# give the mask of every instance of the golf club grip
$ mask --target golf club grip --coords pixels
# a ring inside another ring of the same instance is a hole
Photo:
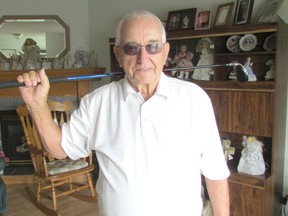
[[[4,88],[8,88],[19,87],[24,86],[24,83],[20,83],[16,81],[9,81],[5,82],[0,82],[0,89]],[[52,77],[54,78],[50,78],[49,81],[52,82],[63,82],[67,80],[67,77]]]

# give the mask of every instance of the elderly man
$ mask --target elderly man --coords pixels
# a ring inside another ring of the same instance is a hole
[[[229,197],[227,179],[229,172],[225,161],[212,107],[210,100],[204,91],[194,84],[165,76],[162,72],[169,50],[169,45],[166,41],[165,31],[160,20],[154,15],[146,11],[133,11],[125,16],[120,22],[117,28],[114,52],[120,65],[125,71],[125,78],[102,87],[87,95],[82,99],[79,109],[72,114],[70,124],[63,125],[62,130],[56,127],[51,118],[49,110],[46,102],[49,89],[49,81],[43,69],[38,72],[31,72],[18,77],[18,82],[23,82],[26,86],[20,88],[21,94],[36,123],[44,146],[50,153],[59,158],[68,156],[73,159],[88,155],[91,149],[95,150],[100,168],[100,173],[96,188],[99,200],[100,215],[109,216],[189,216],[201,215],[202,208],[201,189],[201,174],[204,176],[215,215],[229,215]]]

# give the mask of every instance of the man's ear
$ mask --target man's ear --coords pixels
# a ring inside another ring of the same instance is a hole
[[[120,55],[119,50],[120,52],[119,47],[115,46],[114,45],[113,50],[114,54],[120,66],[121,67],[122,67],[120,61],[119,57]]]
[[[165,61],[164,60],[164,65],[166,62],[166,58],[167,60],[170,49],[170,45],[169,42],[166,42],[163,49],[165,50],[163,50],[164,52],[163,53]]]

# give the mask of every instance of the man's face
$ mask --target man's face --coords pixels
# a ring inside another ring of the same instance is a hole
[[[152,44],[150,43],[158,42],[163,46],[162,35],[162,31],[159,25],[162,25],[151,17],[143,17],[131,20],[125,23],[122,29],[119,47],[114,47],[114,52],[120,65],[124,70],[128,79],[133,86],[139,89],[140,86],[154,85],[158,83],[164,65],[169,51],[169,43],[164,44],[164,45],[160,52],[156,54],[152,54],[148,52],[143,45]],[[127,44],[136,44],[142,46],[139,51],[136,55],[126,55],[122,47]]]

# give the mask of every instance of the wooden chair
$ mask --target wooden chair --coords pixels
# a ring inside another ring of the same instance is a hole
[[[62,196],[69,195],[81,200],[95,202],[97,200],[92,181],[91,174],[94,168],[92,161],[92,152],[87,158],[74,161],[68,158],[60,160],[55,159],[48,154],[42,147],[36,127],[34,127],[33,120],[29,114],[29,112],[25,105],[21,105],[16,108],[16,110],[21,121],[31,157],[34,169],[34,174],[36,175],[38,184],[36,196],[29,187],[25,188],[34,203],[41,211],[48,215],[59,215],[57,204],[57,198]],[[67,101],[63,103],[53,101],[49,101],[48,103],[55,124],[60,125],[69,120],[70,115],[73,105],[71,101]],[[47,207],[41,199],[42,197],[51,200],[52,204],[48,202],[51,207]]]

